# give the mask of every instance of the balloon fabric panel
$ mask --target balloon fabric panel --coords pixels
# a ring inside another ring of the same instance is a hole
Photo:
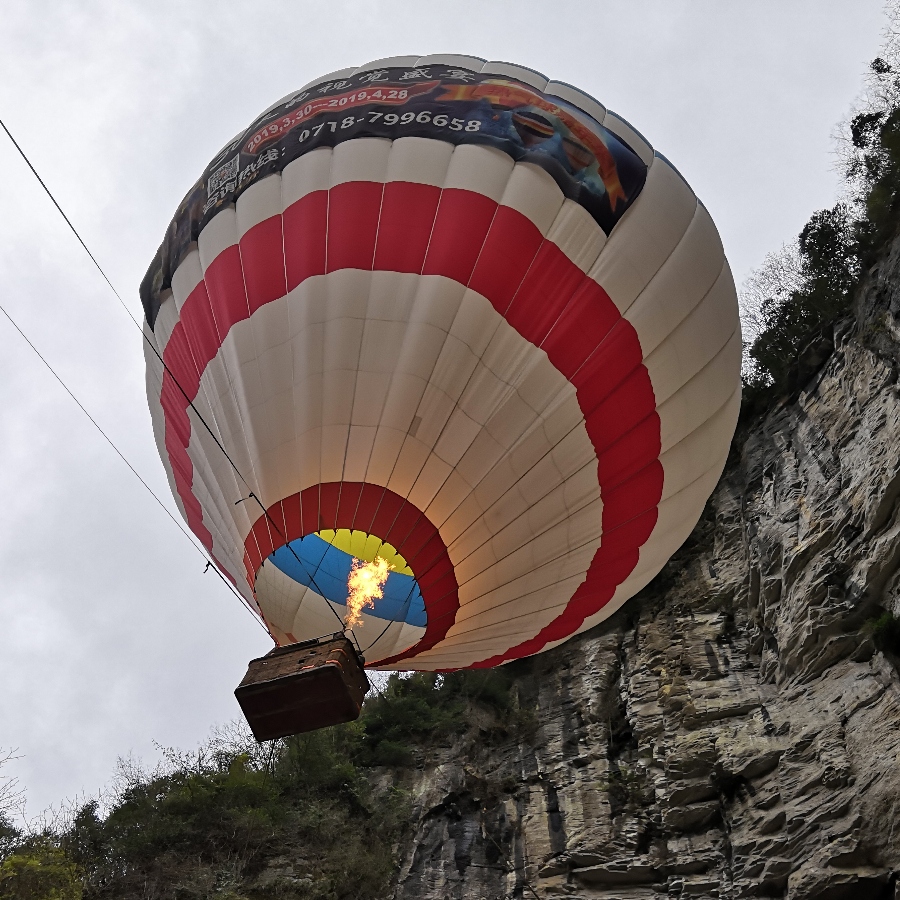
[[[237,191],[237,210],[213,204],[197,219],[199,252],[163,245],[172,293],[157,269],[147,277],[158,289],[148,308],[155,341],[179,385],[148,358],[148,392],[158,443],[180,510],[222,569],[257,608],[280,644],[311,637],[343,610],[334,559],[348,564],[349,552],[335,547],[310,562],[297,549],[345,533],[369,552],[383,540],[411,571],[407,594],[393,587],[380,612],[391,611],[395,625],[370,609],[358,635],[370,664],[390,668],[445,669],[490,666],[546,649],[607,616],[652,577],[691,529],[724,461],[739,406],[739,331],[733,285],[712,223],[677,173],[658,157],[637,181],[644,157],[627,157],[622,120],[591,126],[610,154],[581,134],[600,155],[608,196],[626,193],[615,222],[605,218],[553,168],[586,160],[536,103],[478,129],[513,128],[524,151],[490,141],[427,136],[348,135],[269,170],[259,165]],[[210,425],[268,509],[256,507],[196,415]],[[518,96],[508,84],[482,88],[478,103]]]
[[[258,566],[257,557],[261,559],[273,552],[269,545],[271,543],[266,520],[260,518],[257,528],[253,533],[258,545],[261,541],[260,534],[264,532],[266,536],[266,542],[263,549],[257,549],[256,553],[253,552],[251,547],[250,557],[254,563],[254,567]],[[527,241],[525,255],[529,258],[528,262],[532,261],[536,255],[536,248],[539,243],[530,237],[531,231],[529,231],[526,222],[520,223],[516,222],[518,228],[514,230],[514,234],[518,236],[524,234]],[[529,276],[540,282],[543,276],[541,266],[532,269]],[[508,304],[510,298],[504,294],[495,300],[493,305],[502,307]],[[335,239],[336,243],[347,238],[339,231],[335,235],[329,234],[329,238]],[[500,228],[496,223],[505,221],[496,217],[494,220],[495,226],[494,235],[502,235]],[[567,299],[564,294],[559,304],[565,307]],[[328,506],[320,497],[320,510]],[[627,396],[633,399],[637,396],[632,392]],[[652,403],[652,398],[648,397],[645,403]],[[519,263],[519,268],[525,270],[526,266]],[[228,290],[222,291],[226,297],[229,296]],[[489,273],[490,271],[485,264],[484,271]],[[632,347],[633,352],[637,352],[637,346]],[[631,408],[633,404],[625,403]],[[368,183],[364,187],[369,188]],[[639,356],[635,358],[639,361]],[[511,212],[510,215],[516,215]],[[327,519],[324,520],[327,525]],[[364,196],[368,196],[368,192]],[[261,528],[265,525],[265,529]]]

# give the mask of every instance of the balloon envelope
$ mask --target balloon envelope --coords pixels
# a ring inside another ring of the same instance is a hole
[[[739,410],[741,337],[733,280],[711,217],[676,170],[627,123],[578,90],[521,67],[454,56],[384,60],[332,74],[279,101],[221,151],[182,203],[141,286],[148,338],[147,385],[155,436],[176,502],[190,527],[282,645],[332,633],[346,612],[346,581],[353,560],[387,559],[392,569],[373,608],[364,610],[355,635],[372,667],[439,670],[495,665],[546,649],[603,620],[651,579],[692,530],[723,468]]]

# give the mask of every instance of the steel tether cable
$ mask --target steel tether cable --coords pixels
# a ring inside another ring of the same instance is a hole
[[[2,120],[0,120],[0,125],[39,183],[82,246],[102,276],[134,322],[138,324],[134,317],[110,280],[84,241],[27,156]]]
[[[102,267],[33,165],[4,122],[0,119],[0,125],[14,146],[91,260],[151,350],[186,400],[188,405],[202,424],[237,475],[247,488],[252,487],[238,468],[221,442],[164,360],[157,347],[134,316]],[[4,314],[97,428],[169,515],[171,514],[100,427],[65,384],[19,327],[4,309]],[[303,570],[309,574],[305,566],[269,514],[267,508],[251,489],[248,496],[258,504],[268,522],[282,539]],[[209,557],[206,562],[211,563],[217,574],[253,613],[246,601],[221,573],[213,560]],[[324,599],[344,630],[346,625],[327,600],[315,580],[314,575],[310,574],[311,583]],[[181,530],[187,536],[180,524],[175,520]],[[197,547],[193,540],[188,536],[193,546]]]
[[[140,331],[143,339],[187,401],[189,406],[209,433],[235,472],[247,487],[251,487],[215,434],[164,360],[154,342],[150,339],[121,296],[79,233],[41,177],[21,147],[1,119],[0,125],[39,183],[91,260],[133,323]],[[252,491],[248,494],[261,506],[263,505]]]
[[[0,311],[80,409],[156,502],[184,535],[189,542],[207,562],[207,568],[212,567],[217,575],[253,616],[254,620],[264,627],[243,596],[228,581],[215,565],[206,552],[200,547],[125,456],[55,370],[4,307],[0,303]]]

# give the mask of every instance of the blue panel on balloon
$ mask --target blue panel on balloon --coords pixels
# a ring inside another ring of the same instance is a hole
[[[335,604],[346,605],[348,577],[354,557],[314,534],[310,534],[276,550],[269,559],[278,569],[300,584],[310,587]],[[401,621],[420,627],[427,627],[427,617],[421,592],[414,577],[396,572],[390,572],[384,586],[384,597],[376,600],[374,609],[364,609],[365,614],[388,620]]]

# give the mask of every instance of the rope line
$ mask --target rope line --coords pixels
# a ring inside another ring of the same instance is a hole
[[[211,567],[223,582],[253,616],[254,620],[263,628],[265,627],[245,599],[223,575],[208,556],[206,550],[197,544],[195,540],[168,508],[103,429],[12,317],[8,311],[0,303],[0,311],[88,419],[165,513],[179,529],[189,542],[203,557],[207,564],[204,573]]]
[[[247,488],[251,486],[226,449],[164,360],[158,348],[135,317],[82,237],[7,126],[0,119],[0,125],[26,164],[62,217],[147,344],[186,401],[189,407],[209,434],[235,473]],[[1,307],[3,313],[117,453],[188,539],[195,548],[200,549],[194,540],[151,489],[69,389],[7,312]],[[341,625],[342,633],[346,633],[346,625],[320,588],[315,579],[319,566],[311,573],[272,518],[267,508],[253,490],[249,490],[248,497],[254,500],[271,526],[308,576],[312,585]],[[250,611],[260,621],[246,600],[225,577],[211,558],[207,558],[219,577]],[[362,652],[358,639],[351,629],[351,636],[358,649]],[[207,554],[205,546],[201,552],[206,559]],[[267,632],[268,628],[260,622]]]
[[[33,174],[57,209],[92,261],[104,279],[125,309],[137,326],[137,321],[131,313],[114,286],[86,244],[27,156],[1,119],[0,125]]]
[[[140,332],[144,340],[184,397],[191,409],[205,428],[234,471],[247,488],[251,486],[236,465],[227,451],[164,360],[157,347],[134,316],[94,255],[4,122],[0,119],[0,125],[45,192],[83,248],[135,326]],[[188,534],[113,443],[52,368],[7,312],[3,309],[4,314],[101,433],[177,525],[184,534]],[[252,490],[248,494],[259,506],[268,521],[285,543],[304,571],[308,571],[273,520],[262,502]],[[246,600],[222,574],[213,560],[207,558],[223,581],[259,621]],[[344,629],[344,622],[323,595],[313,576],[309,577],[317,592],[321,595]],[[193,546],[197,547],[192,537],[188,537]]]

